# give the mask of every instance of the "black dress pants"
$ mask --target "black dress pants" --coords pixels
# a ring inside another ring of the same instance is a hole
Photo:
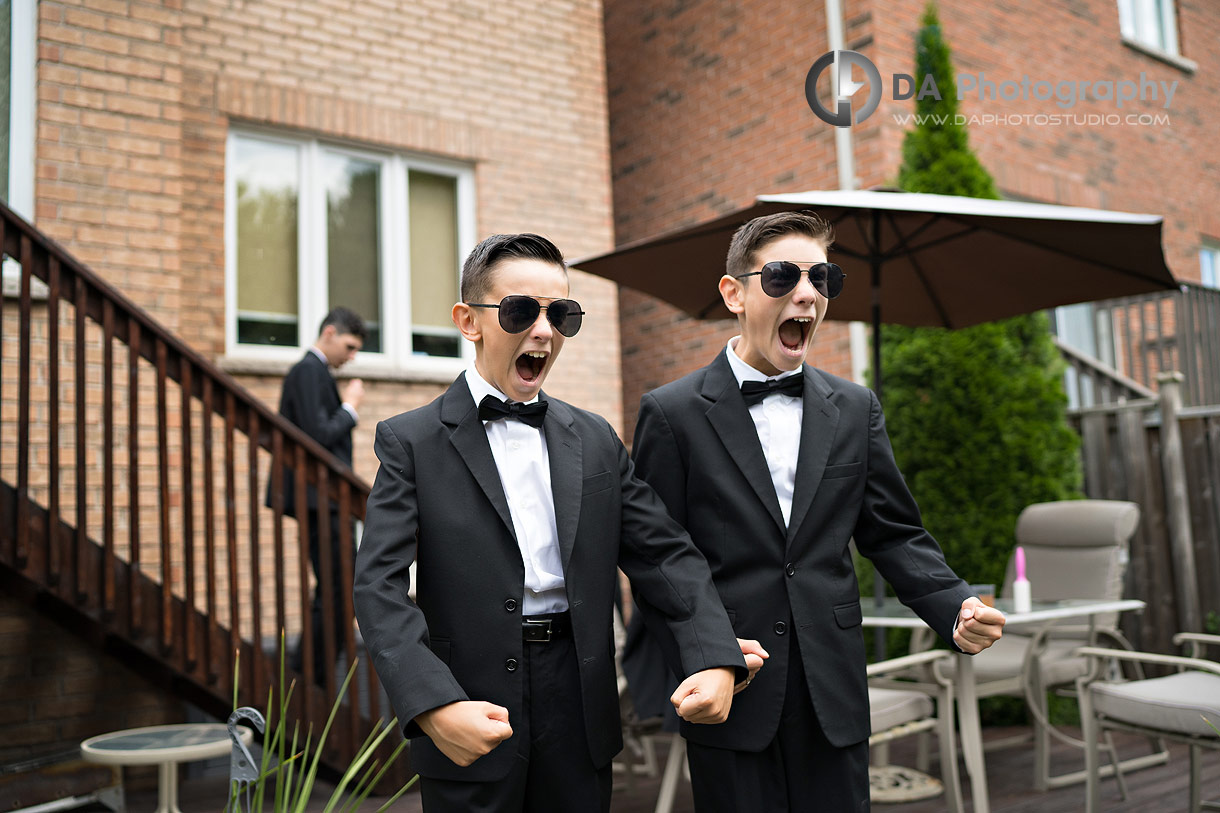
[[[310,611],[311,616],[313,660],[315,682],[323,686],[327,675],[335,670],[335,661],[327,661],[325,646],[325,622],[323,574],[318,512],[311,512],[308,532],[310,560],[316,582],[312,597]],[[332,609],[332,621],[335,632],[335,656],[339,659],[344,657],[347,641],[352,632],[344,617],[344,584],[340,553],[341,547],[338,512],[333,509],[328,512]],[[304,659],[304,647],[303,642],[292,661],[292,666],[299,671],[303,671]],[[354,528],[351,536],[353,565],[355,560],[354,538]],[[349,581],[347,588],[350,593],[352,585]]]
[[[570,635],[547,642],[525,643],[523,665],[524,720],[509,719],[514,736],[497,747],[516,747],[516,760],[507,777],[492,782],[467,782],[421,778],[421,794],[424,813],[606,813],[609,809],[612,781],[610,764],[595,767],[590,756],[586,735],[576,652]]]
[[[739,813],[747,811],[774,813],[857,813],[869,812],[868,753],[867,740],[841,749],[830,744],[822,732],[811,701],[795,635],[790,635],[789,665],[783,712],[775,739],[759,753],[736,751],[687,742],[687,750],[695,807],[697,813]]]

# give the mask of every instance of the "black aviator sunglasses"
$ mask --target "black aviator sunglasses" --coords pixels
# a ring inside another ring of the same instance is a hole
[[[499,324],[507,333],[514,334],[527,330],[537,319],[543,307],[535,297],[524,295],[510,295],[503,298],[499,304],[465,303],[471,307],[499,309]],[[556,299],[546,306],[547,321],[561,334],[566,337],[573,337],[581,327],[584,312],[576,301],[569,299]]]
[[[785,296],[796,287],[803,272],[795,262],[785,261],[773,261],[765,264],[760,271],[735,276],[736,280],[751,276],[760,275],[762,290],[770,297],[777,298]],[[826,298],[833,299],[839,296],[842,290],[845,274],[837,263],[819,262],[810,265],[808,272],[810,281],[814,288]]]

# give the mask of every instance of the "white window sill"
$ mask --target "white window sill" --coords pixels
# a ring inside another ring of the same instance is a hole
[[[355,360],[343,366],[338,372],[338,378],[359,378],[367,380],[419,383],[450,384],[469,364],[465,359],[437,358],[421,358],[412,363],[404,363],[387,360]],[[283,354],[263,355],[242,353],[225,355],[217,359],[218,367],[233,375],[259,375],[282,376],[303,356],[303,349],[289,357]]]
[[[1198,70],[1198,64],[1192,60],[1183,57],[1126,37],[1120,38],[1124,45],[1147,56],[1157,59],[1188,73],[1193,74]]]

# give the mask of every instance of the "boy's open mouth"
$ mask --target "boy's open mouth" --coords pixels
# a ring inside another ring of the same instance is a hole
[[[548,355],[545,351],[527,351],[519,356],[516,360],[516,371],[524,383],[531,385],[537,382],[547,361]]]
[[[785,321],[779,326],[778,335],[780,343],[785,350],[795,355],[802,353],[813,325],[813,319],[809,317],[795,317]]]

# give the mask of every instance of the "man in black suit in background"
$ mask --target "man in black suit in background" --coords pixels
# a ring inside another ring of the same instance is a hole
[[[864,811],[869,805],[867,740],[870,729],[860,597],[849,545],[851,539],[903,601],[955,649],[974,654],[1000,638],[1004,616],[983,605],[948,566],[937,543],[922,526],[919,511],[895,463],[878,400],[870,390],[804,364],[817,328],[844,282],[840,268],[826,259],[833,238],[830,225],[812,213],[789,212],[757,218],[741,227],[732,239],[719,291],[741,330],[708,366],[643,396],[633,449],[638,474],[650,483],[708,560],[717,589],[738,636],[757,640],[771,656],[749,690],[740,695],[722,726],[684,726],[696,810],[700,813],[750,811]],[[672,645],[669,631],[648,625],[662,646]],[[636,598],[646,611],[647,595]]]
[[[352,431],[358,420],[358,410],[365,395],[361,379],[351,379],[345,386],[341,397],[329,368],[338,368],[352,360],[363,345],[367,333],[362,318],[350,309],[337,306],[324,317],[316,341],[290,370],[283,382],[279,412],[348,466],[352,465]],[[336,644],[336,652],[342,652],[351,629],[344,629],[337,506],[331,501],[325,518],[319,510],[316,487],[307,486],[307,509],[309,513],[309,554],[316,582],[311,608],[315,681],[323,683],[328,670],[334,666],[325,662],[319,530],[321,520],[329,522]],[[294,470],[285,467],[283,497],[285,516],[298,517]],[[293,657],[293,668],[303,669],[302,644]],[[267,504],[271,504],[269,484]]]

